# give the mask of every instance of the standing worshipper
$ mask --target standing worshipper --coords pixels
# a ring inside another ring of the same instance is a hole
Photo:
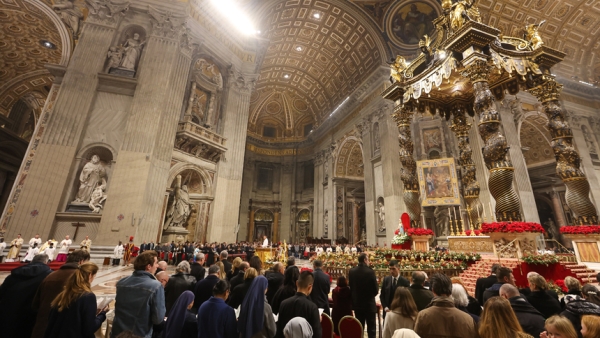
[[[488,300],[485,305],[484,308],[479,326],[479,336],[482,338],[533,338],[532,336],[524,332],[511,308],[509,301],[500,297],[493,297]]]
[[[390,276],[386,276],[383,280],[381,291],[380,299],[383,310],[383,316],[385,320],[386,315],[391,309],[391,304],[395,294],[396,288],[401,286],[404,287],[409,287],[410,285],[409,281],[403,277],[399,275],[400,269],[399,271],[398,260],[392,259],[389,263]]]
[[[396,330],[401,329],[408,329],[412,330],[418,313],[415,303],[410,292],[404,287],[400,287],[395,290],[394,298],[390,304],[390,310],[384,321],[383,338],[392,338]]]
[[[211,265],[208,270],[208,276],[200,281],[196,283],[194,291],[195,297],[193,309],[197,311],[199,307],[213,295],[213,289],[214,287],[220,279],[218,276],[220,269],[217,265]]]
[[[284,278],[284,267],[282,263],[276,262],[270,270],[265,273],[268,283],[267,300],[271,305],[275,294],[276,294],[279,289],[283,284]]]
[[[276,338],[284,338],[284,330],[286,326],[293,318],[298,317],[305,318],[311,327],[313,334],[313,338],[320,338],[322,335],[322,330],[320,320],[319,311],[316,305],[310,300],[309,296],[311,293],[314,280],[312,272],[306,271],[301,273],[297,283],[297,291],[296,295],[283,301],[281,305],[278,317]]]
[[[346,278],[344,276],[340,276],[337,281],[337,286],[332,292],[333,303],[332,314],[332,320],[335,334],[339,336],[339,321],[345,316],[353,316],[352,309],[352,294],[350,289],[347,284]]]
[[[427,289],[423,286],[425,282],[426,278],[426,274],[422,271],[414,271],[412,274],[412,285],[408,288],[417,306],[417,310],[420,311],[426,308],[427,306],[434,297],[433,293]]]
[[[366,322],[367,328],[368,338],[375,338],[376,333],[375,318],[377,312],[375,298],[379,292],[379,288],[375,274],[372,268],[369,267],[369,260],[367,254],[361,253],[358,258],[359,265],[349,270],[349,282],[352,293],[352,300],[354,313],[356,318],[364,328]]]
[[[232,290],[227,304],[233,308],[233,309],[237,309],[242,303],[247,293],[251,286],[254,279],[259,275],[256,270],[257,269],[252,268],[248,268],[244,275],[244,282],[236,287],[234,290]]]
[[[313,261],[313,273],[314,281],[312,290],[310,296],[311,300],[316,304],[318,308],[323,308],[325,313],[329,316],[331,316],[329,304],[329,298],[328,296],[331,290],[331,282],[329,277],[326,273],[322,271],[322,264],[321,260],[317,259]]]
[[[191,311],[194,301],[194,294],[190,291],[184,291],[177,299],[170,312],[167,313],[167,318],[165,332],[163,336],[165,338],[198,338],[198,327],[196,315],[193,311]]]
[[[58,270],[53,272],[46,277],[38,288],[32,303],[32,307],[37,313],[31,338],[40,338],[44,337],[48,321],[52,301],[62,292],[69,279],[75,272],[79,266],[90,260],[90,254],[82,250],[75,250],[68,255],[66,263],[61,266]]]
[[[475,297],[479,303],[479,304],[483,304],[483,292],[497,282],[496,272],[501,266],[500,264],[494,263],[491,268],[491,272],[490,276],[486,277],[481,277],[476,280]]]
[[[541,313],[546,319],[563,311],[559,301],[548,293],[547,292],[548,287],[545,278],[538,274],[534,274],[528,278],[528,280],[531,292],[527,297],[527,301]]]
[[[198,327],[199,337],[220,338],[239,338],[237,327],[236,318],[234,309],[227,305],[225,302],[229,295],[229,283],[225,280],[219,280],[215,285],[213,289],[213,296],[201,305],[198,311]]]
[[[21,237],[21,234],[18,234],[16,238],[12,240],[10,244],[10,248],[8,252],[6,262],[13,262],[18,258],[21,248],[22,245],[24,241]]]
[[[296,283],[300,275],[299,270],[295,267],[291,267],[285,270],[284,274],[284,278],[283,285],[276,293],[273,298],[271,305],[273,313],[278,314],[281,303],[285,300],[295,295],[297,291]],[[248,264],[244,262],[243,264]]]
[[[89,252],[91,249],[92,242],[89,238],[89,236],[86,236],[84,240],[80,243],[80,249]]]
[[[238,331],[241,333],[240,338],[273,338],[276,333],[276,326],[273,314],[270,306],[267,301],[265,294],[267,290],[268,282],[264,276],[259,276],[254,279],[250,288],[241,306],[238,322]]]
[[[97,302],[95,294],[91,290],[91,284],[99,268],[93,263],[83,263],[69,279],[63,291],[53,300],[45,335],[45,338],[95,338],[94,334],[101,326],[106,319],[106,313],[109,309],[108,305],[102,309],[97,309]]]
[[[168,282],[165,288],[165,303],[167,315],[170,312],[172,307],[180,296],[184,291],[191,291],[193,286],[195,282],[193,284],[189,277],[195,281],[194,277],[189,275],[190,269],[189,263],[187,261],[183,261],[178,265],[176,269],[176,273],[170,277]]]
[[[201,281],[204,277],[206,273],[206,271],[204,267],[203,266],[205,258],[203,253],[198,252],[195,256],[195,261],[191,263],[191,268],[190,275],[194,276],[197,282]]]
[[[31,263],[26,265],[15,268],[11,272],[0,286],[0,336],[7,338],[30,337],[32,332],[33,327],[31,324],[32,318],[35,318],[36,313],[31,306],[37,290],[44,279],[52,272],[47,263],[48,257],[44,254],[39,254],[33,258]]]
[[[130,236],[129,241],[130,242],[125,245],[124,244],[123,253],[124,266],[129,266],[133,251],[134,245],[133,241],[134,237],[132,236]]]
[[[112,266],[119,266],[120,264],[121,257],[123,257],[123,254],[124,248],[121,241],[119,241],[118,245],[116,245],[113,251],[114,255],[113,256],[112,262]]]
[[[3,252],[6,247],[6,243],[4,242],[4,238],[0,238],[0,263],[2,262]]]
[[[116,285],[116,292],[115,315],[112,328],[111,337],[115,338],[123,332],[130,331],[135,335],[145,337],[151,337],[153,330],[153,326],[162,323],[166,312],[165,307],[164,290],[160,282],[155,279],[154,274],[158,266],[157,255],[155,251],[147,251],[138,256],[133,265],[134,269],[133,274],[118,281]]]
[[[67,256],[69,251],[69,248],[72,243],[72,240],[71,240],[69,235],[66,235],[64,240],[60,241],[58,255],[55,260],[58,262],[64,262],[67,260]]]
[[[506,299],[510,302],[511,307],[517,318],[524,332],[525,332],[534,337],[539,337],[542,331],[544,331],[545,319],[542,314],[538,311],[521,296],[518,289],[514,286],[509,284],[504,284],[500,289],[500,296]]]
[[[26,263],[32,261],[32,260],[36,254],[37,255],[39,252],[38,244],[34,242],[33,246],[29,247],[24,258],[22,262]]]

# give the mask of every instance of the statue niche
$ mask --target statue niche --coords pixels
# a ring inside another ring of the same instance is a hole
[[[182,227],[186,226],[191,213],[191,204],[186,181],[182,186],[182,179],[181,175],[177,175],[174,189],[172,197],[172,201],[169,206],[164,224],[163,229],[166,230],[172,227]]]
[[[105,164],[101,160],[99,155],[94,154],[88,162],[83,167],[78,177],[77,191],[74,199],[69,205],[67,211],[100,213],[107,196],[105,192],[107,185],[107,172]]]
[[[223,79],[219,67],[209,58],[199,57],[194,64],[191,75],[192,79],[189,97],[186,112],[184,116],[184,120],[193,122],[208,129],[214,129],[214,123],[218,120],[217,116],[220,99],[223,86]]]
[[[124,30],[118,44],[110,47],[107,56],[108,60],[105,69],[109,74],[113,74],[123,76],[134,78],[136,73],[142,50],[146,43],[146,33],[144,29],[138,26],[131,26]]]

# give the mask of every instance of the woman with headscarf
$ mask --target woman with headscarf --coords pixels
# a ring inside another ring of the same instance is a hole
[[[164,336],[164,338],[198,338],[198,330],[196,314],[191,311],[194,301],[194,293],[190,291],[184,291],[178,298],[168,314]]]
[[[416,334],[413,330],[407,329],[399,329],[395,331],[393,336],[391,337],[394,338],[420,338],[420,336]]]
[[[313,332],[311,327],[307,320],[301,317],[295,317],[288,322],[285,327],[283,331],[285,338],[313,338]]]
[[[276,326],[271,308],[267,301],[265,294],[267,290],[268,282],[264,276],[257,276],[253,281],[242,303],[240,313],[238,320],[238,331],[241,333],[239,338],[271,338],[275,336],[276,332]]]

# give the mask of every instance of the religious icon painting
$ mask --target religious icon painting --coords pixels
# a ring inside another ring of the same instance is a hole
[[[433,206],[456,205],[460,205],[460,196],[458,186],[458,181],[455,163],[453,158],[443,158],[441,159],[417,161],[417,171],[419,182],[420,192],[423,206]]]
[[[440,15],[436,10],[436,5],[427,1],[399,1],[396,5],[390,8],[386,21],[386,32],[393,43],[398,46],[408,48],[416,46],[425,35],[433,36],[436,29],[432,21]]]

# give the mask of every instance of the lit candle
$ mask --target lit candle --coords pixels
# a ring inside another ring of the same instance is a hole
[[[453,210],[455,221],[457,220],[456,213],[456,209],[457,208],[453,207]]]

